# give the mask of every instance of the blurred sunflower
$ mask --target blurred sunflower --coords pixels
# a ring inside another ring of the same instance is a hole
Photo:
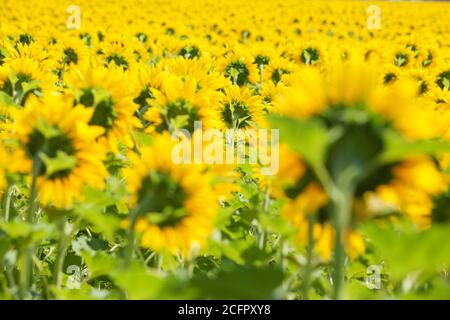
[[[433,206],[433,197],[447,190],[450,181],[448,176],[442,174],[431,159],[424,158],[412,158],[396,166],[392,170],[392,179],[389,183],[378,186],[374,192],[369,192],[365,195],[367,201],[378,199],[378,206],[372,210],[381,209],[392,211],[398,210],[410,218],[418,227],[423,228],[429,227],[431,222],[431,213]]]
[[[204,171],[204,166],[174,164],[171,157],[172,149],[177,142],[170,139],[169,133],[155,136],[150,147],[141,148],[141,155],[130,154],[130,167],[124,170],[128,190],[131,195],[131,205],[137,208],[139,216],[136,226],[137,231],[141,233],[141,245],[156,251],[167,251],[188,258],[193,250],[204,247],[207,239],[213,230],[213,221],[217,213],[218,205],[217,196],[211,185],[211,174]]]
[[[263,104],[261,99],[258,95],[254,95],[249,88],[232,85],[224,89],[225,96],[222,102],[221,118],[224,124],[225,128],[241,129],[262,127],[266,127],[265,118],[265,113]]]
[[[90,65],[84,65],[70,70],[65,77],[65,82],[67,86],[66,92],[70,95],[74,97],[76,104],[81,104],[88,108],[92,108],[93,110],[89,124],[104,128],[104,134],[99,138],[101,143],[107,147],[109,151],[118,152],[118,144],[121,143],[130,148],[134,145],[131,133],[134,127],[139,127],[142,125],[134,115],[137,108],[133,100],[133,89],[126,80],[128,77],[120,68],[112,69],[111,70],[101,67],[94,68]]]
[[[9,60],[0,67],[0,91],[7,95],[10,99],[11,103],[22,107],[30,96],[35,96],[40,97],[46,92],[51,91],[57,80],[55,75],[43,71],[37,61],[29,58],[19,58]]]
[[[30,99],[21,113],[19,113],[14,127],[13,137],[17,139],[19,144],[13,155],[16,163],[21,172],[36,175],[36,183],[40,202],[45,205],[52,205],[59,208],[68,208],[75,200],[82,200],[84,187],[89,186],[102,189],[107,172],[103,164],[106,152],[95,140],[103,133],[104,129],[97,126],[92,126],[88,124],[93,112],[93,109],[87,109],[79,105],[73,107],[73,102],[70,98],[58,95],[49,95],[44,97],[43,102],[35,98]]]
[[[283,80],[283,76],[290,74],[298,69],[296,65],[287,59],[281,58],[272,58],[267,66],[264,71],[264,76],[266,81],[271,81],[276,84]]]
[[[36,61],[41,69],[45,71],[50,72],[54,70],[58,66],[57,57],[58,53],[51,47],[39,42],[23,43],[18,42],[14,47],[14,50],[9,49],[9,58],[13,60],[16,59],[27,58]]]
[[[150,106],[145,116],[147,120],[157,124],[156,131],[160,132],[164,131],[168,131],[172,132],[178,129],[185,129],[192,133],[195,130],[195,121],[201,121],[203,129],[216,128],[221,128],[220,113],[220,101],[216,91],[205,88],[199,88],[197,80],[191,77],[181,77],[167,73],[163,79],[160,89],[152,88],[154,99],[146,99]]]
[[[149,101],[154,99],[154,96],[152,92],[152,88],[156,89],[160,89],[162,82],[163,75],[160,73],[162,72],[159,68],[142,65],[137,72],[133,73],[133,78],[134,103],[138,106],[135,112],[135,116],[140,120],[142,130],[148,133],[152,133],[155,129],[155,127],[161,124],[162,120],[156,108],[151,108]]]
[[[112,68],[121,68],[124,70],[129,70],[133,69],[137,64],[134,53],[131,47],[127,46],[127,44],[121,41],[112,41],[108,43],[102,43],[98,51],[100,54],[99,56],[105,67]]]
[[[59,41],[55,45],[55,50],[59,53],[60,57],[59,63],[61,68],[65,68],[72,65],[83,65],[90,62],[90,53],[83,40],[78,38],[63,37],[57,40]]]
[[[250,54],[233,52],[230,52],[220,59],[217,66],[218,70],[223,73],[225,77],[229,78],[234,85],[242,86],[250,83],[253,84],[257,83],[259,79],[259,73],[257,68],[253,61],[254,60]]]

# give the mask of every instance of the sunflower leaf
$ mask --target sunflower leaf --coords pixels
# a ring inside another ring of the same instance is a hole
[[[73,156],[67,155],[66,153],[60,150],[57,153],[56,157],[52,158],[48,157],[45,153],[39,153],[39,157],[45,165],[46,171],[46,176],[51,176],[59,172],[73,169],[77,165],[76,158]]]
[[[402,160],[406,157],[425,155],[429,155],[431,156],[440,154],[446,152],[450,152],[450,144],[445,141],[435,139],[431,140],[420,140],[411,142],[406,140],[400,135],[391,131],[387,131],[383,137],[384,141],[385,149],[379,158],[382,163],[390,163]]]
[[[330,140],[329,134],[324,126],[321,122],[312,119],[302,120],[281,116],[269,116],[269,121],[274,129],[279,129],[281,142],[287,143],[289,145],[314,167],[321,165],[324,163],[326,151]]]

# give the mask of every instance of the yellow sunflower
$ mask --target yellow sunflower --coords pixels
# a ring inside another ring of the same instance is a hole
[[[417,82],[417,94],[420,95],[426,94],[432,88],[433,84],[433,78],[430,73],[428,69],[420,67],[418,68],[412,68],[405,72],[406,74],[404,75],[407,79],[411,79]]]
[[[214,92],[208,88],[199,88],[197,80],[192,77],[181,77],[171,74],[166,74],[162,82],[160,89],[152,88],[154,99],[146,99],[151,107],[147,112],[152,117],[146,119],[156,121],[158,114],[162,120],[160,124],[155,127],[158,132],[167,131],[173,132],[178,129],[185,129],[192,133],[195,128],[195,121],[201,121],[202,129],[217,128],[221,129],[220,112],[220,103],[219,96]]]
[[[132,70],[137,65],[137,61],[135,58],[134,52],[131,47],[128,46],[126,42],[118,41],[110,41],[112,42],[102,43],[98,51],[96,51],[100,53],[99,56],[100,61],[108,68],[120,68],[124,70]]]
[[[255,85],[259,80],[259,74],[257,66],[253,63],[254,59],[251,55],[244,52],[239,52],[239,53],[232,51],[227,54],[219,60],[217,68],[225,77],[229,78],[234,85],[242,86],[250,83]]]
[[[102,189],[107,172],[103,164],[106,152],[95,140],[103,133],[104,129],[97,126],[89,126],[89,121],[92,117],[93,109],[87,109],[80,105],[74,107],[72,99],[58,95],[49,95],[44,97],[43,102],[35,98],[30,98],[25,107],[18,116],[14,128],[13,136],[20,143],[14,153],[15,165],[22,172],[36,175],[36,183],[40,202],[45,205],[52,205],[59,208],[67,208],[76,200],[82,200],[84,186],[90,186]]]
[[[431,222],[431,213],[433,205],[432,197],[437,195],[447,190],[450,181],[447,176],[443,175],[438,169],[431,159],[425,158],[413,158],[405,161],[393,169],[393,178],[390,183],[378,186],[374,193],[368,192],[373,196],[380,201],[385,207],[387,206],[394,210],[399,210],[412,220],[418,227],[423,228],[428,227]]]
[[[283,80],[283,76],[294,72],[299,68],[293,63],[287,59],[279,57],[275,57],[277,58],[272,58],[267,66],[263,71],[264,77],[266,81],[271,81],[276,84]]]
[[[94,110],[91,117],[89,124],[104,127],[104,134],[100,138],[100,142],[107,147],[109,151],[117,152],[119,142],[130,148],[134,145],[131,133],[134,127],[140,127],[141,125],[138,119],[134,117],[134,113],[137,107],[133,100],[133,88],[129,85],[128,76],[120,68],[112,69],[108,69],[101,67],[94,68],[89,65],[84,65],[70,70],[65,77],[65,82],[67,86],[67,93],[74,97],[77,104],[81,104]]]
[[[134,98],[133,100],[137,107],[135,115],[139,120],[145,133],[152,133],[155,129],[155,127],[161,124],[162,120],[160,114],[156,108],[151,108],[148,101],[153,100],[154,96],[152,92],[152,88],[157,89],[161,87],[163,78],[162,71],[158,68],[153,66],[141,65],[137,72],[133,73],[133,84]]]
[[[55,45],[55,49],[59,55],[59,62],[61,68],[65,68],[72,65],[81,65],[89,63],[90,54],[89,50],[86,46],[82,39],[78,38],[68,37],[62,37],[58,39]]]
[[[28,98],[33,95],[39,97],[43,94],[52,90],[57,80],[56,76],[51,73],[43,71],[36,60],[28,58],[18,58],[16,59],[10,59],[0,67],[0,90],[10,98],[11,103],[19,106],[23,106]]]
[[[252,90],[246,87],[241,87],[234,85],[225,88],[224,92],[225,96],[222,101],[221,118],[224,124],[225,128],[241,129],[262,127],[266,127],[264,106],[261,97],[253,94]]]
[[[142,246],[151,248],[156,251],[167,251],[188,258],[194,249],[198,249],[204,246],[208,237],[213,230],[213,221],[216,215],[218,207],[217,196],[211,186],[211,175],[205,172],[203,166],[197,165],[174,164],[171,157],[172,149],[177,142],[170,139],[168,132],[154,137],[152,145],[141,149],[141,155],[131,154],[129,158],[130,162],[130,167],[124,170],[128,190],[131,196],[131,205],[137,209],[140,215],[136,227],[137,231],[142,233],[141,240]]]
[[[58,63],[57,58],[58,53],[49,46],[44,43],[36,42],[26,43],[22,43],[18,42],[13,48],[13,50],[10,49],[9,59],[21,59],[25,58],[30,59],[36,61],[41,69],[50,72],[55,69]]]

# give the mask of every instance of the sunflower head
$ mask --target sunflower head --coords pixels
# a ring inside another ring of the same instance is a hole
[[[258,80],[258,70],[255,64],[253,64],[253,59],[250,55],[239,53],[235,53],[233,52],[226,55],[223,59],[220,65],[220,69],[223,73],[225,77],[229,78],[234,85],[242,86],[251,83],[256,83]]]
[[[160,132],[167,131],[171,132],[178,129],[185,129],[192,133],[196,129],[195,124],[197,121],[201,121],[204,128],[218,128],[220,124],[219,115],[219,93],[207,86],[203,87],[199,86],[198,80],[194,77],[189,76],[181,77],[173,75],[166,75],[163,80],[159,90],[154,88],[152,92],[155,98],[146,100],[152,109],[151,118],[155,120],[156,110],[159,112],[161,120],[154,130]]]
[[[133,116],[136,110],[136,105],[133,101],[134,90],[123,79],[128,79],[128,75],[124,73],[122,69],[108,69],[101,67],[94,69],[89,65],[84,65],[72,69],[66,74],[65,79],[67,86],[66,93],[73,97],[76,104],[80,104],[92,110],[91,117],[88,125],[99,126],[104,129],[104,133],[101,139],[102,143],[112,152],[117,152],[118,144],[121,143],[128,147],[133,147],[133,142],[131,135],[132,128],[141,126],[138,119]]]
[[[56,83],[56,77],[53,75],[43,71],[37,61],[30,58],[9,59],[8,62],[3,64],[0,69],[0,90],[10,97],[11,103],[22,107],[30,96],[41,96],[43,93],[52,89],[54,83]]]
[[[241,129],[260,126],[265,126],[265,122],[264,117],[265,113],[262,101],[259,96],[253,95],[251,89],[235,86],[231,86],[225,89],[225,97],[222,103],[223,107],[222,106],[221,117],[226,128]]]
[[[177,143],[171,139],[169,134],[155,135],[151,146],[141,149],[141,155],[130,154],[130,167],[124,171],[127,181],[128,190],[131,195],[131,204],[139,214],[137,228],[142,232],[141,245],[160,251],[168,251],[175,254],[180,254],[187,258],[193,249],[204,245],[213,228],[213,222],[218,206],[216,195],[211,185],[211,176],[199,165],[184,165],[174,164],[171,158],[172,149]]]
[[[36,178],[41,203],[45,205],[51,204],[57,207],[64,208],[69,207],[74,200],[81,200],[84,187],[89,186],[101,188],[107,173],[103,165],[103,161],[105,157],[105,149],[98,145],[96,139],[104,132],[101,127],[89,126],[88,122],[92,112],[81,106],[73,107],[73,101],[68,97],[51,95],[45,97],[43,102],[36,99],[31,99],[24,109],[19,115],[17,121],[14,125],[14,134],[20,145],[15,154],[21,171],[30,174]]]

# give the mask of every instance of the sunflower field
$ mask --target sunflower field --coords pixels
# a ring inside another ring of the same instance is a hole
[[[0,17],[0,299],[287,299],[450,299],[450,4],[443,2],[397,2],[274,0],[127,0],[48,0],[2,0]]]

